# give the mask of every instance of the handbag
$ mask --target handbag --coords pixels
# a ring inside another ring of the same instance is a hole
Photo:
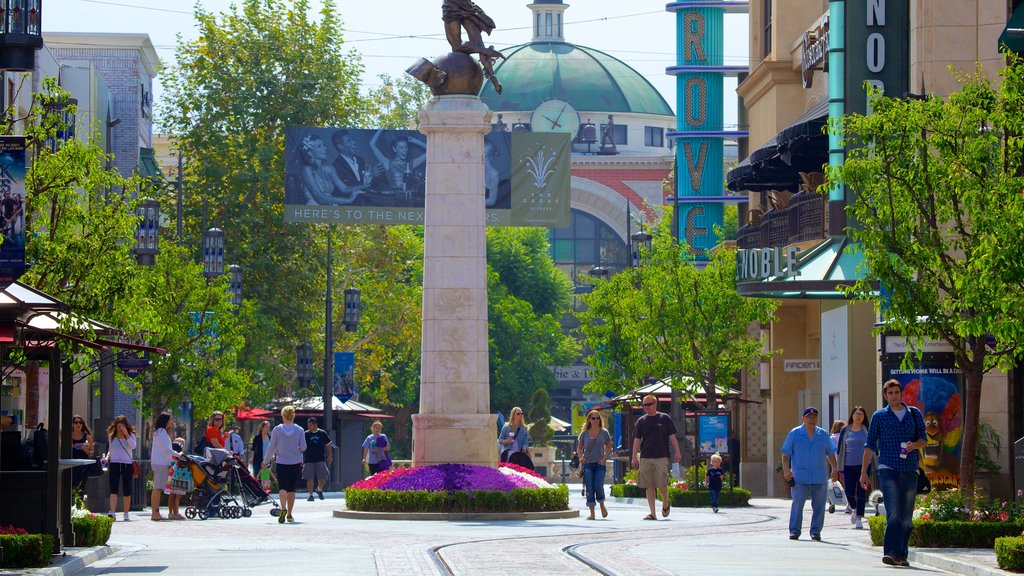
[[[919,468],[917,481],[916,494],[921,495],[929,494],[932,490],[932,486],[929,478],[923,469]]]
[[[579,468],[580,464],[580,460],[578,454],[574,452],[572,455],[569,465],[571,469],[575,470]]]
[[[165,490],[170,494],[184,495],[190,492],[194,489],[193,479],[189,467],[177,465],[174,468],[173,474],[169,475]]]
[[[392,460],[389,454],[389,452],[385,451],[383,457],[379,460],[378,465],[378,470],[381,471],[390,469],[392,465]]]
[[[132,463],[132,467],[133,479],[138,479],[141,475],[141,470],[139,464],[135,461],[133,459]]]

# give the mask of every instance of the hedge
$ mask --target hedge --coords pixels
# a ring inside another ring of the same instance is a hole
[[[0,534],[0,546],[3,550],[3,556],[0,562],[0,568],[36,568],[49,566],[51,557],[54,547],[54,536],[50,534]]]
[[[110,536],[114,519],[105,515],[91,515],[78,518],[73,517],[72,522],[74,533],[74,545],[78,547],[101,546],[106,544]]]
[[[1024,572],[1024,538],[1017,536],[998,537],[995,541],[995,550],[998,567],[1004,570],[1015,572]]]
[[[484,513],[552,511],[569,510],[568,487],[563,485],[550,488],[517,489],[510,491],[459,491],[451,493],[440,491],[411,491],[347,489],[345,495],[347,508],[354,511]]]
[[[669,498],[671,507],[710,507],[710,493],[706,490],[684,490],[676,488],[669,488]],[[722,490],[720,501],[720,507],[729,507],[748,506],[751,495],[750,491],[740,488],[733,488],[730,495],[730,490]],[[611,496],[618,498],[646,498],[646,489],[630,484],[616,484],[611,487]]]
[[[909,542],[910,546],[924,548],[993,548],[997,538],[1009,536],[1020,536],[1024,527],[1024,523],[1014,522],[977,522],[955,521],[932,521],[914,520],[914,528]],[[868,517],[872,545],[881,546],[883,542],[885,526],[885,516]]]

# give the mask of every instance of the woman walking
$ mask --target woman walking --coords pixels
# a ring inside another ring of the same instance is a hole
[[[282,424],[276,426],[271,433],[269,446],[264,454],[263,467],[268,468],[275,459],[277,463],[277,475],[279,486],[279,498],[282,509],[278,518],[278,523],[294,522],[293,516],[296,486],[300,478],[303,459],[303,453],[306,449],[305,432],[302,427],[294,424],[295,410],[294,406],[286,406],[281,410]]]
[[[390,451],[390,444],[386,435],[382,433],[382,423],[375,420],[371,426],[372,433],[366,437],[362,445],[363,449],[363,456],[362,463],[367,465],[369,472],[371,476],[380,471],[380,462],[384,459],[385,453]]]
[[[151,459],[151,466],[153,477],[153,488],[151,492],[151,521],[158,521],[173,519],[185,519],[178,511],[178,503],[180,495],[168,492],[168,508],[169,514],[166,518],[160,515],[160,505],[161,493],[165,492],[169,473],[178,455],[174,450],[170,435],[174,425],[173,416],[168,412],[163,412],[155,419]]]
[[[270,439],[270,427],[268,421],[261,421],[257,434],[252,438],[250,450],[251,450],[251,468],[254,476],[259,476],[264,462],[264,455],[269,447]]]
[[[588,520],[595,520],[595,501],[600,507],[602,518],[607,517],[608,513],[605,504],[604,480],[606,472],[606,463],[612,452],[612,441],[609,433],[603,427],[602,419],[599,412],[591,409],[588,413],[584,429],[579,436],[577,452],[580,456],[580,463],[583,469],[583,479],[589,511]]]
[[[129,508],[132,490],[133,472],[133,453],[137,444],[135,429],[123,414],[115,418],[107,428],[108,442],[108,451],[104,458],[108,464],[110,490],[108,515],[112,517],[116,515],[118,494],[122,499],[123,521],[130,521],[129,514]]]
[[[861,474],[863,454],[869,427],[869,417],[862,406],[855,406],[851,412],[847,422],[847,426],[840,433],[838,445],[838,463],[844,467],[845,489],[849,506],[852,510],[851,522],[857,530],[863,528],[862,520],[865,512],[866,492],[857,480]],[[872,471],[868,470],[869,477]]]

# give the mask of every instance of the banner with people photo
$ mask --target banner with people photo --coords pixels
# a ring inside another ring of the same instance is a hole
[[[25,207],[26,141],[25,136],[1,136],[0,141],[0,231],[3,235],[0,247],[0,289],[4,289],[22,276],[25,271],[25,232],[24,219]]]
[[[326,128],[291,126],[285,131],[285,189],[284,214],[286,222],[371,224],[394,225],[424,223],[423,213],[426,188],[426,136],[414,130]],[[570,138],[561,134],[491,132],[484,137],[484,188],[481,193],[485,200],[486,224],[502,226],[537,226],[556,227],[569,225],[569,206]]]

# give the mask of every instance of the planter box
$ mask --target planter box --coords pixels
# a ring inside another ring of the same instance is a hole
[[[909,546],[924,548],[993,548],[997,537],[1020,536],[1024,528],[1024,523],[1010,522],[928,521],[915,520]],[[886,521],[883,516],[868,517],[871,538],[873,546],[882,546]]]

